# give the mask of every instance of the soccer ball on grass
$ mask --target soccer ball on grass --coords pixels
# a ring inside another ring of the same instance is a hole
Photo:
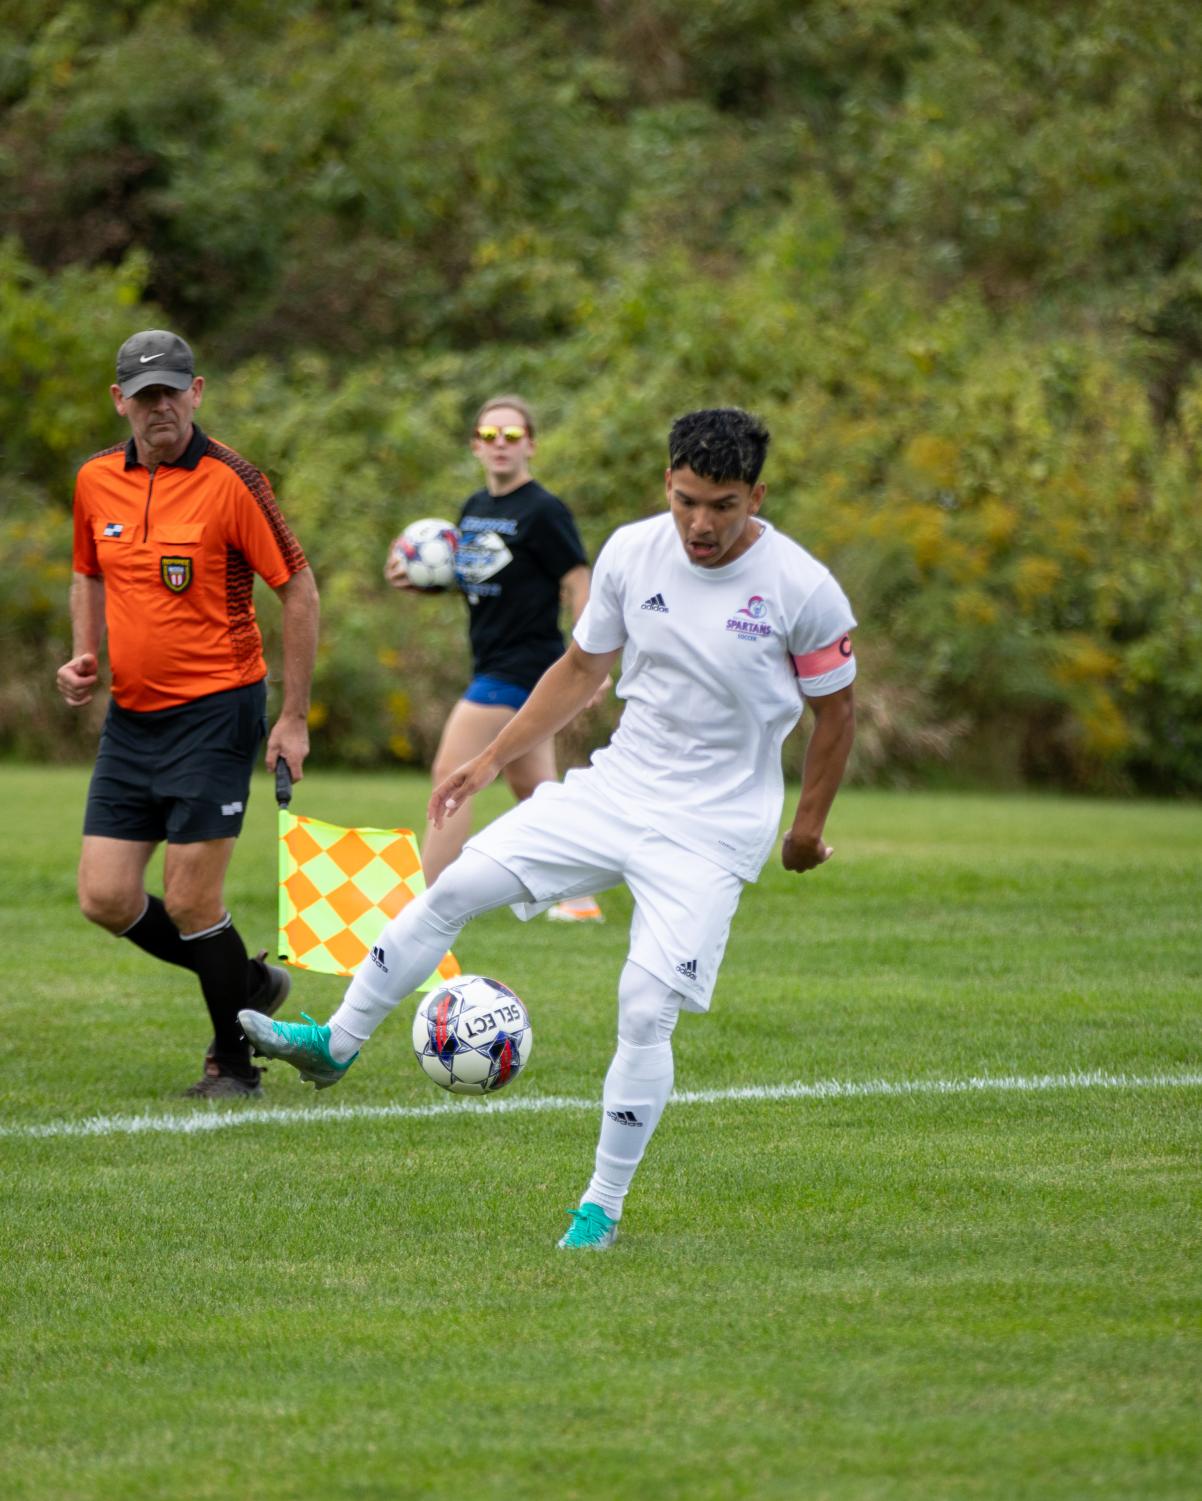
[[[455,561],[459,540],[458,531],[450,522],[435,518],[424,518],[408,525],[393,544],[393,552],[405,561],[409,583],[416,589],[430,591],[446,589],[455,582]]]
[[[424,996],[416,1011],[412,1035],[415,1054],[425,1074],[437,1084],[455,1093],[480,1094],[495,1092],[513,1080],[529,1060],[533,1041],[529,1017],[521,1000],[512,990],[492,978],[463,975]]]

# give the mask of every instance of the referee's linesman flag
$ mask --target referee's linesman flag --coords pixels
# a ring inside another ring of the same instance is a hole
[[[279,809],[279,957],[297,968],[348,977],[363,961],[384,924],[426,888],[414,833],[407,829],[347,828],[289,812],[283,805]],[[426,991],[460,974],[460,966],[449,951],[434,974],[418,989]]]

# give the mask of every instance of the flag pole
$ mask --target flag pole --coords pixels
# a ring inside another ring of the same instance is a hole
[[[293,779],[287,762],[282,755],[277,758],[275,769],[277,812],[277,948],[283,948],[280,940],[287,918],[287,898],[283,882],[282,861],[280,853],[283,839],[287,831],[287,812],[292,796]],[[278,957],[285,960],[290,956],[281,952]]]

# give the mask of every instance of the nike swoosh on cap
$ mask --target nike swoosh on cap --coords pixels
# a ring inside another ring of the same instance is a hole
[[[162,357],[165,352],[161,352],[148,356],[140,356],[140,363],[147,363]]]

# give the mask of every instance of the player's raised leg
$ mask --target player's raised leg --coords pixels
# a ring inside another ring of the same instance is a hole
[[[470,918],[508,904],[532,900],[529,891],[517,877],[493,859],[468,849],[434,884],[386,925],[349,985],[340,1006],[325,1025],[308,1018],[302,1023],[277,1021],[254,1011],[244,1010],[239,1016],[244,1032],[260,1055],[288,1062],[319,1089],[339,1083],[364,1044],[399,1003],[431,975]]]

